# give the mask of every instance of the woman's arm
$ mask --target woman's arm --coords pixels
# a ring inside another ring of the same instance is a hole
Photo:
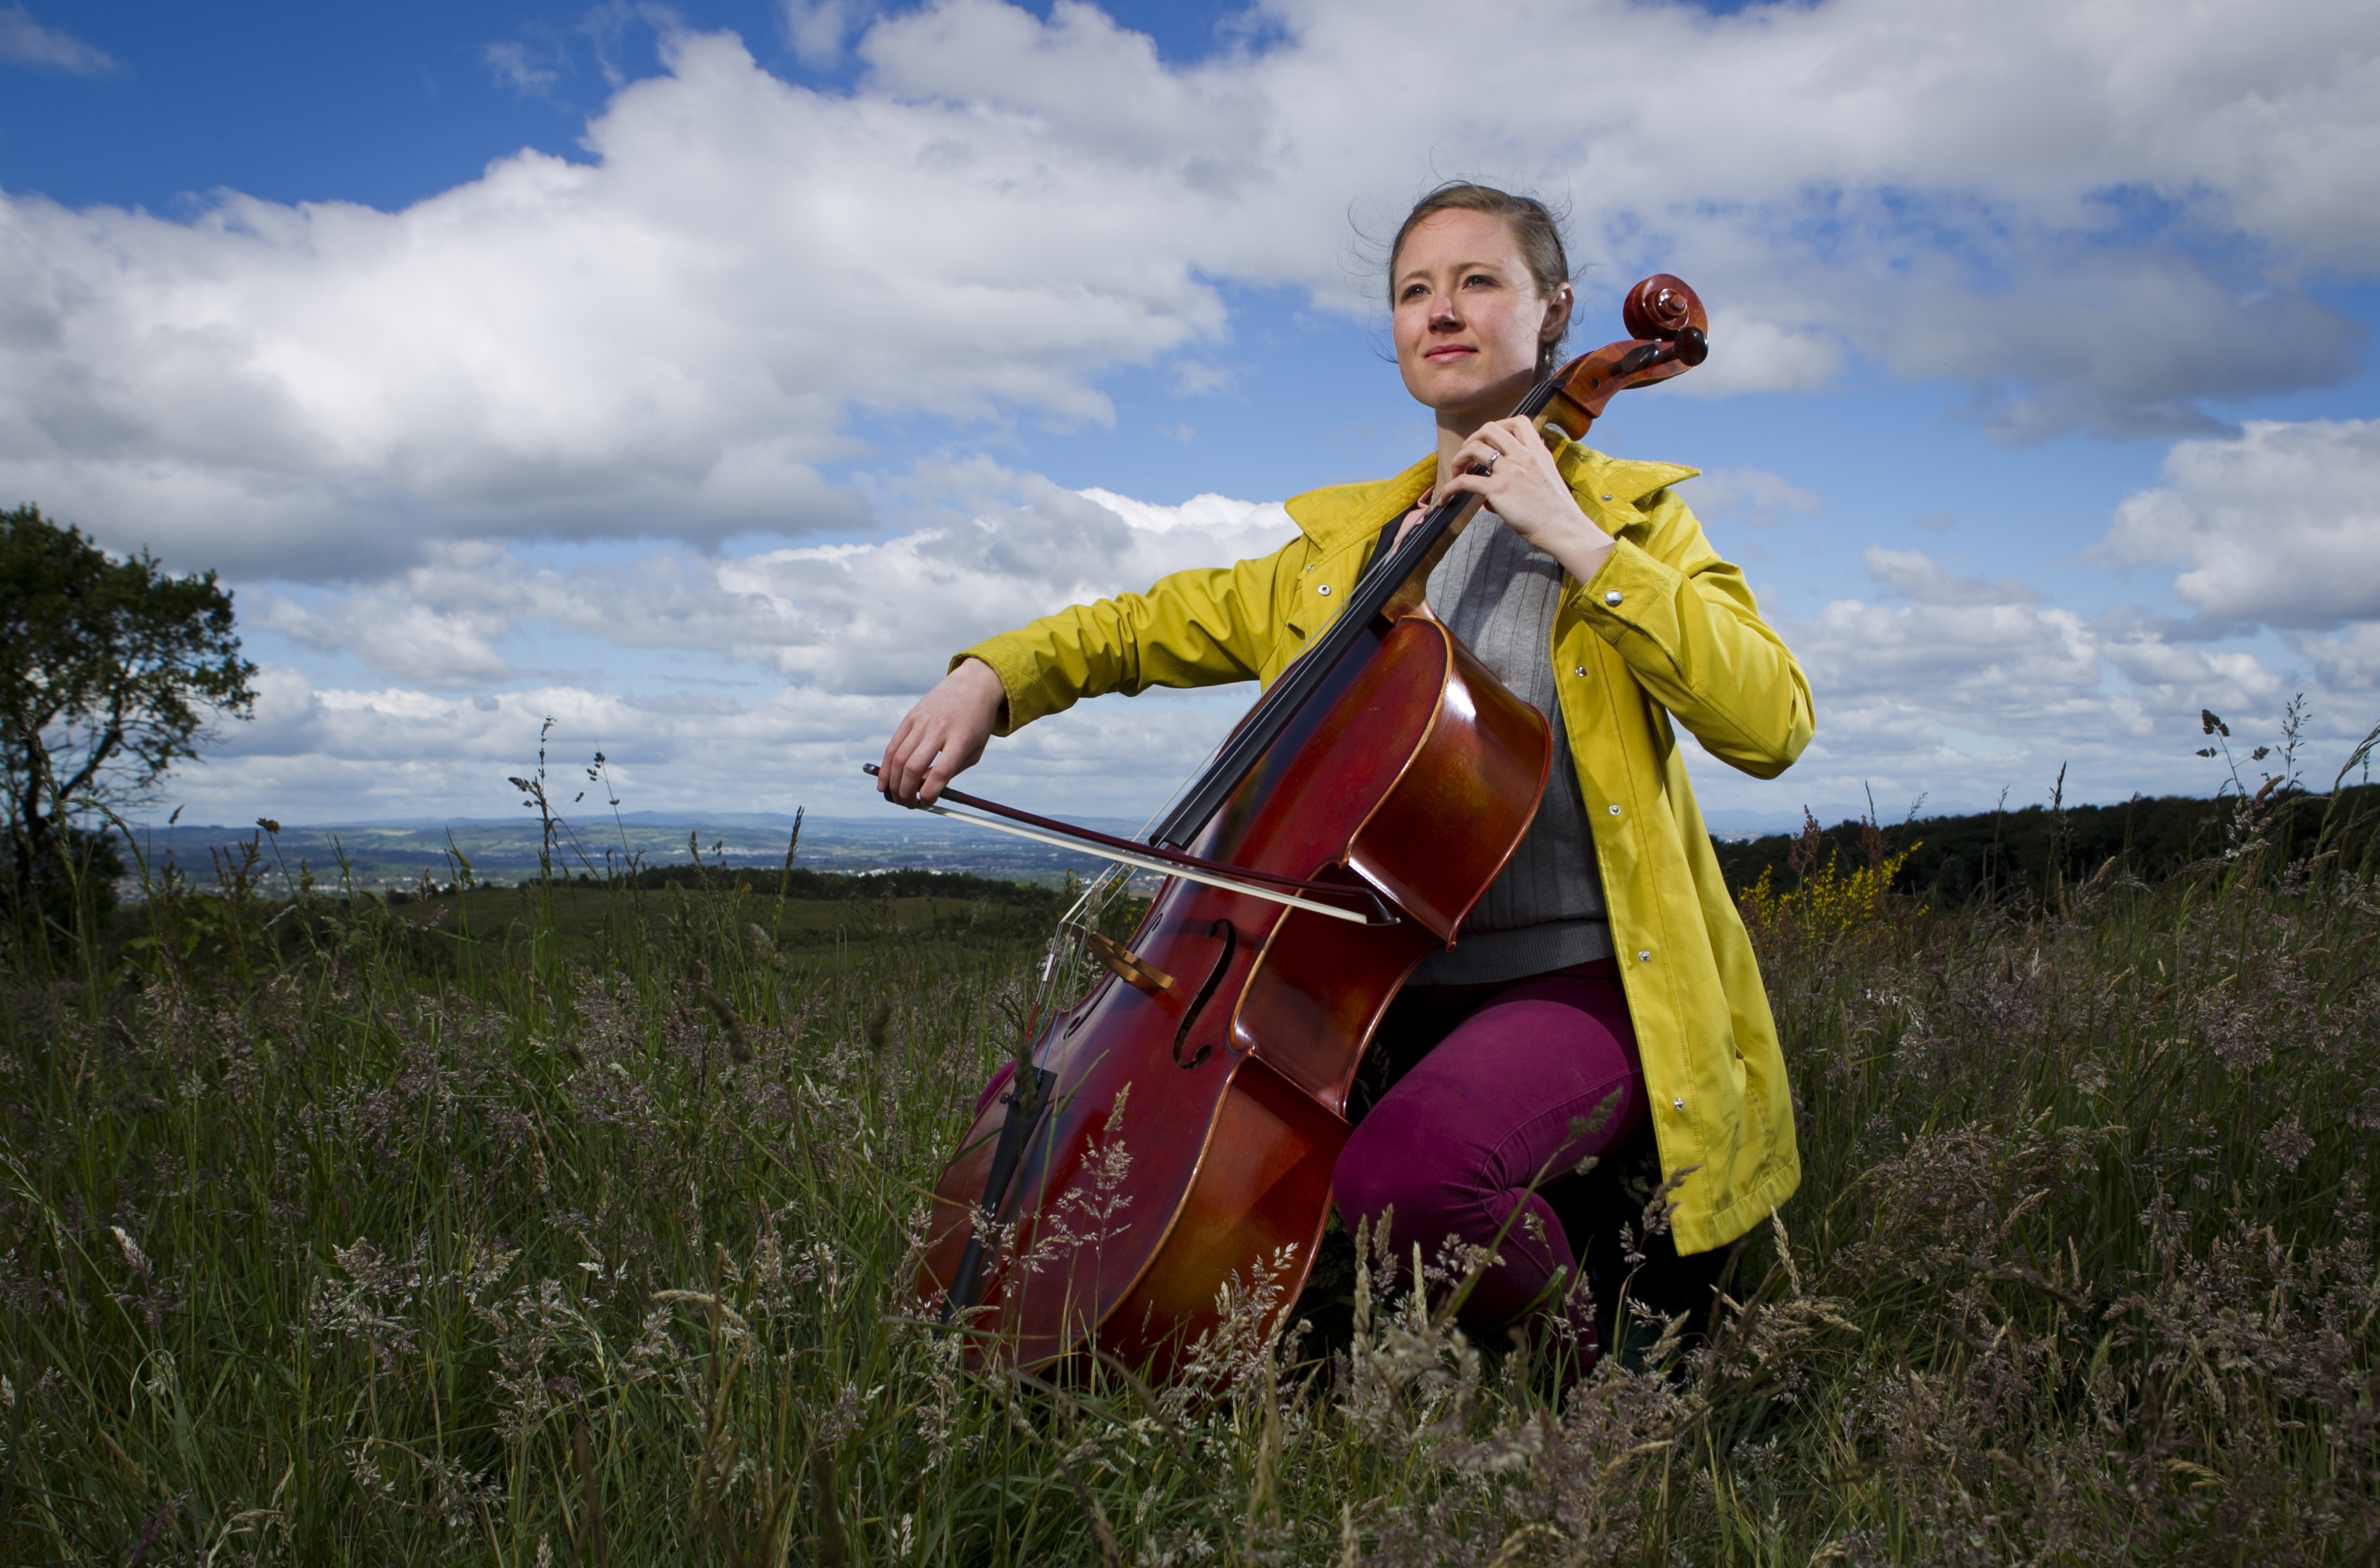
[[[905,805],[933,801],[951,779],[979,760],[987,741],[1088,697],[1112,692],[1137,693],[1152,686],[1197,687],[1257,678],[1266,650],[1276,633],[1279,576],[1293,572],[1309,546],[1300,538],[1275,553],[1224,568],[1184,571],[1163,577],[1148,591],[1075,606],[977,645],[953,658],[952,672],[906,715],[885,750],[879,786]]]
[[[1645,519],[1640,544],[1630,529],[1616,540],[1600,570],[1575,591],[1585,623],[1621,653],[1638,683],[1713,755],[1755,777],[1773,778],[1797,760],[1814,734],[1815,716],[1808,679],[1791,652],[1762,618],[1742,570],[1712,552],[1694,514],[1672,490],[1663,489],[1629,509]]]
[[[1476,492],[1516,534],[1557,559],[1578,585],[1575,602],[1587,624],[1623,657],[1639,684],[1713,755],[1756,777],[1774,777],[1798,758],[1814,733],[1814,714],[1807,680],[1790,650],[1763,621],[1741,570],[1713,553],[1689,508],[1666,488],[1598,521],[1587,516],[1540,435],[1528,421],[1518,418],[1484,424],[1451,458],[1442,492]],[[1493,459],[1489,474],[1464,471]]]

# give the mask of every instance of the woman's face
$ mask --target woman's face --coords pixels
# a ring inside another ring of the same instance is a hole
[[[1500,216],[1452,208],[1434,213],[1414,227],[1392,262],[1393,333],[1402,381],[1415,399],[1443,415],[1475,420],[1503,417],[1534,383],[1540,342],[1558,338],[1568,324],[1572,294],[1566,283],[1551,299],[1540,296],[1511,227]]]

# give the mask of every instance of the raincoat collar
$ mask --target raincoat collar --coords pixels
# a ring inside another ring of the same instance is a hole
[[[1310,543],[1326,552],[1377,534],[1412,506],[1435,479],[1437,457],[1432,453],[1389,480],[1318,489],[1292,498],[1284,505]],[[1697,475],[1701,470],[1678,465],[1616,459],[1552,433],[1552,448],[1560,470],[1574,489],[1588,489],[1601,500],[1629,506],[1671,484]]]

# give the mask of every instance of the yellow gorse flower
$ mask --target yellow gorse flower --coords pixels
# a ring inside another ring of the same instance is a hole
[[[1839,852],[1830,851],[1824,864],[1805,878],[1800,889],[1780,893],[1774,888],[1774,866],[1765,869],[1757,881],[1742,894],[1739,906],[1746,925],[1763,935],[1821,939],[1840,936],[1886,918],[1892,882],[1923,841],[1847,872],[1842,869]]]

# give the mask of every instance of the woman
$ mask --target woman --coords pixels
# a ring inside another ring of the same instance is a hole
[[[1388,481],[1318,491],[1287,503],[1302,536],[1268,558],[1172,575],[1142,594],[1073,608],[967,650],[903,722],[883,754],[880,785],[903,802],[929,801],[998,735],[1097,693],[1275,677],[1344,601],[1383,524],[1467,491],[1486,505],[1427,580],[1431,609],[1554,728],[1554,774],[1526,839],[1448,951],[1421,964],[1374,1041],[1332,1191],[1347,1227],[1392,1210],[1398,1246],[1452,1235],[1499,1253],[1463,1308],[1467,1324],[1491,1330],[1572,1294],[1579,1254],[1538,1185],[1651,1134],[1670,1194],[1670,1227],[1679,1254],[1708,1253],[1761,1223],[1799,1183],[1791,1100],[1773,1023],[1754,959],[1676,753],[1673,721],[1730,765],[1769,778],[1794,760],[1812,735],[1811,697],[1798,663],[1761,619],[1739,570],[1717,557],[1671,485],[1694,470],[1607,458],[1509,416],[1525,392],[1556,364],[1573,301],[1559,232],[1542,204],[1473,184],[1436,189],[1403,222],[1390,250],[1393,344],[1406,389],[1437,416],[1438,453]]]

